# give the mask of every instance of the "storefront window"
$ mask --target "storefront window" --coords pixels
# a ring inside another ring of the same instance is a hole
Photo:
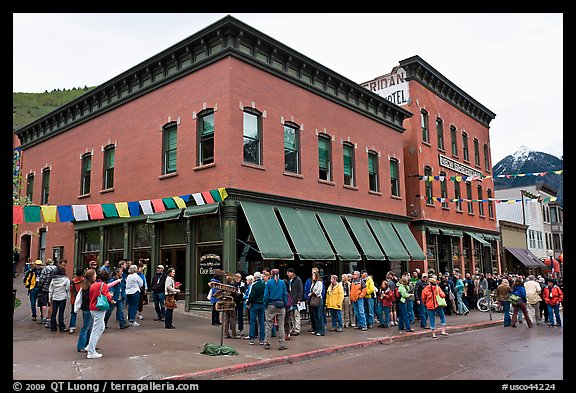
[[[197,247],[197,257],[196,266],[198,266],[196,297],[198,301],[206,301],[209,288],[208,283],[217,269],[222,269],[222,263],[221,259],[222,255],[222,244],[220,243],[216,245],[201,245]]]
[[[81,255],[81,268],[87,268],[90,260],[96,260],[100,266],[99,256],[100,234],[100,228],[87,229],[89,230],[81,231],[79,234],[81,238],[81,243],[80,249],[82,250]]]
[[[198,242],[217,241],[222,240],[222,232],[220,226],[220,220],[218,216],[201,216],[198,221]]]
[[[187,290],[185,282],[186,274],[188,274],[185,269],[186,257],[186,223],[182,222],[164,222],[161,228],[160,263],[164,265],[166,272],[170,266],[176,269],[175,280],[181,283],[178,299],[184,299]],[[147,258],[143,249],[139,257]]]
[[[117,266],[118,261],[123,260],[124,246],[124,229],[123,225],[107,227],[107,243],[108,245],[106,255],[106,260],[110,261],[110,266]]]

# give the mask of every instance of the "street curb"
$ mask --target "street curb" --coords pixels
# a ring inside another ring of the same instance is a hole
[[[408,334],[398,334],[387,337],[372,338],[365,341],[326,348],[291,355],[281,356],[269,359],[200,371],[162,378],[162,380],[194,380],[215,379],[227,376],[251,372],[267,368],[284,365],[288,365],[330,355],[344,353],[349,351],[362,349],[378,345],[389,345],[398,342],[403,342],[423,338],[430,337],[430,329]],[[454,326],[445,328],[448,333],[454,333],[497,326],[501,325],[503,321],[488,321]]]

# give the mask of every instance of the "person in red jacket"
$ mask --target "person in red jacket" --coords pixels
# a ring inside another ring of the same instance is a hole
[[[556,280],[548,277],[547,281],[547,285],[542,292],[542,296],[547,305],[548,309],[548,326],[552,327],[555,326],[561,326],[561,320],[559,308],[560,304],[563,300],[563,293],[561,289],[556,285]],[[556,324],[555,321],[554,316],[556,316]]]
[[[441,334],[445,336],[449,334],[446,331],[446,321],[444,312],[442,307],[439,306],[436,297],[438,295],[443,298],[446,298],[445,294],[437,283],[436,276],[432,275],[428,280],[429,284],[422,290],[421,301],[424,303],[428,313],[430,323],[430,327],[432,334],[432,338],[437,338],[435,331],[435,319],[436,315],[440,315],[441,327]]]
[[[102,270],[98,273],[97,280],[90,286],[89,293],[89,308],[92,318],[92,328],[87,349],[87,359],[94,359],[101,358],[102,354],[96,352],[96,346],[105,328],[104,318],[107,310],[100,310],[96,307],[98,295],[99,296],[101,292],[108,300],[110,302],[115,303],[109,290],[109,285],[116,285],[121,280],[118,280],[111,284],[107,284],[108,278],[108,273],[106,270]]]

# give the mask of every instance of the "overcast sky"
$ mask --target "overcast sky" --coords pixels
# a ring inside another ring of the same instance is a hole
[[[490,139],[493,164],[524,146],[531,150],[545,152],[559,157],[563,156],[563,13],[506,13],[386,14],[338,13],[332,14],[310,13],[232,13],[231,15],[353,81],[361,83],[387,73],[402,60],[417,55],[496,115],[490,126]],[[47,90],[100,85],[224,17],[226,13],[172,14],[167,13],[103,14],[94,13],[36,14],[13,14],[13,92],[43,92]]]

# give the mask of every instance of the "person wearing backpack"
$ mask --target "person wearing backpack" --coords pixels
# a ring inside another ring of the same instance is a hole
[[[37,281],[37,286],[39,287],[38,298],[38,305],[41,309],[41,315],[46,316],[41,318],[41,321],[38,323],[43,323],[47,328],[50,327],[49,318],[51,320],[52,308],[49,304],[49,291],[50,283],[52,279],[57,268],[54,264],[52,259],[48,258],[46,261],[46,266],[43,267],[38,276]]]
[[[37,315],[36,304],[38,296],[39,291],[38,280],[38,276],[42,268],[42,260],[36,260],[32,268],[29,269],[24,277],[23,282],[25,286],[28,290],[28,295],[30,299],[30,302],[32,314],[32,321],[37,321]],[[41,319],[44,319],[44,315],[41,307]]]

